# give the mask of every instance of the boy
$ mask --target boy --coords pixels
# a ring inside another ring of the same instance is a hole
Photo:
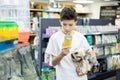
[[[56,80],[88,80],[86,74],[79,76],[77,75],[76,71],[76,67],[75,67],[71,57],[71,51],[73,51],[78,48],[80,48],[91,49],[91,48],[88,43],[86,39],[83,34],[82,34],[78,32],[73,30],[73,29],[75,26],[77,22],[77,16],[76,11],[72,8],[65,8],[67,7],[63,8],[60,14],[60,23],[62,27],[63,28],[59,31],[55,33],[50,37],[48,45],[46,51],[46,53],[50,55],[51,57],[51,63],[54,67],[55,65],[56,71]],[[70,46],[63,46],[64,38],[67,34],[68,35],[72,36],[72,42]]]

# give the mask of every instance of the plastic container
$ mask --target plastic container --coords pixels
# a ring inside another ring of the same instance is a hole
[[[10,21],[0,21],[0,41],[4,41],[13,39],[17,39],[18,37],[18,26],[16,22]]]
[[[20,42],[27,43],[29,39],[30,33],[31,32],[19,32],[18,42]]]
[[[12,21],[0,21],[0,52],[6,50],[10,48],[13,48],[15,46],[14,41],[18,39],[18,26],[16,22]]]
[[[63,45],[63,47],[70,47],[72,43],[72,36],[70,35],[65,35]]]

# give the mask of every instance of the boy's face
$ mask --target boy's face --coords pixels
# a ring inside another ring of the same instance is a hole
[[[74,20],[64,20],[60,21],[62,28],[63,32],[66,34],[70,34],[75,26],[76,25],[76,21]]]

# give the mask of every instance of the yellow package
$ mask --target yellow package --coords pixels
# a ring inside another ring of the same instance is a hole
[[[63,45],[63,47],[70,47],[72,43],[72,36],[70,35],[65,35]]]

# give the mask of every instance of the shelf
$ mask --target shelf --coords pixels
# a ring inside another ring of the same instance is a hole
[[[49,38],[50,38],[50,35],[44,34],[42,35],[42,39]]]
[[[107,57],[113,56],[116,55],[120,55],[120,53],[112,53],[114,54],[110,54],[104,55]]]
[[[101,56],[97,56],[97,59],[102,59],[106,57],[103,55],[99,55]]]
[[[93,14],[90,12],[77,12],[77,14]]]
[[[43,12],[45,10],[39,9],[30,9],[30,11],[37,12]]]
[[[30,22],[30,24],[33,24],[35,22]],[[39,24],[39,22],[35,23],[38,24]]]
[[[116,42],[111,42],[113,43],[109,43],[97,44],[90,46],[92,47],[100,47],[107,46],[111,46],[116,44]]]
[[[115,31],[109,31],[105,32],[100,32],[88,33],[83,34],[86,35],[100,35],[101,34],[105,35],[109,34],[107,35],[112,34],[117,34],[119,32]]]
[[[116,75],[116,71],[118,70],[113,70],[105,72],[96,73],[92,75],[88,76],[88,80],[102,80]],[[109,75],[108,76],[108,74],[109,74]]]
[[[49,10],[37,9],[30,9],[31,12],[51,12],[60,13],[62,11],[53,10]],[[89,12],[77,12],[77,14],[92,14]]]
[[[88,75],[88,80],[95,78],[97,76],[94,74],[92,75]]]
[[[30,11],[35,12],[55,12],[60,13],[60,11],[51,10],[47,10],[39,9],[30,9]]]
[[[117,10],[116,13],[117,15],[120,14],[120,10]]]
[[[36,34],[32,33],[31,32],[30,36],[36,36]]]
[[[116,42],[111,42],[113,43],[107,43],[99,44],[91,45],[91,47],[100,47],[107,46],[111,46],[116,44]],[[42,39],[50,38],[50,35],[44,34],[42,35]],[[109,33],[104,33],[107,34]],[[111,33],[113,33],[112,31]],[[96,32],[96,34],[97,34],[97,33]]]

